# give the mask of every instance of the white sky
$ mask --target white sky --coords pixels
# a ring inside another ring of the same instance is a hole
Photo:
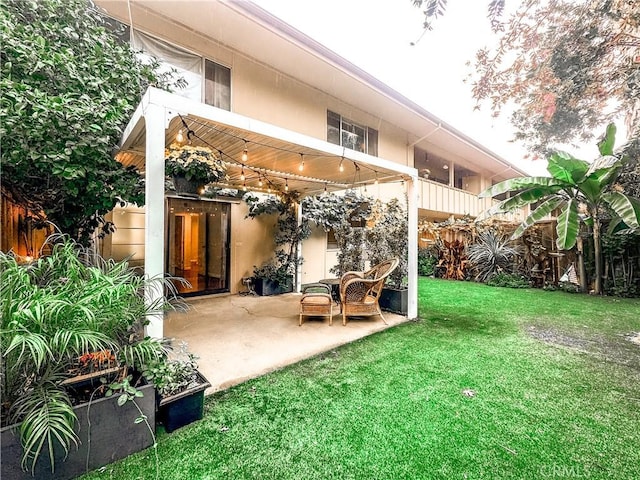
[[[473,66],[476,50],[492,42],[489,22],[486,17],[487,0],[451,0],[445,15],[436,21],[434,29],[423,34],[423,14],[408,0],[252,0],[257,4],[366,71],[472,138],[532,175],[546,175],[546,160],[532,162],[524,159],[526,152],[522,146],[511,142],[513,132],[507,113],[496,119],[491,117],[489,105],[483,105],[480,111],[472,111],[475,103],[471,95],[471,85],[463,82],[473,67],[465,65],[468,60]],[[576,156],[589,160],[598,156],[597,148],[587,146],[579,151],[568,149]],[[507,7],[514,8],[519,0],[507,0]],[[416,46],[410,46],[419,39]]]

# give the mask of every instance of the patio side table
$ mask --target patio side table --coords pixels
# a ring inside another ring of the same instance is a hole
[[[326,279],[319,280],[319,284],[320,283],[330,286],[331,290],[331,294],[332,298],[336,304],[340,305],[340,278],[328,278]]]

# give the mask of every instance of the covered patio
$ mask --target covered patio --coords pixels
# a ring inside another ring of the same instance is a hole
[[[124,132],[117,157],[124,165],[134,165],[145,174],[144,249],[144,273],[150,277],[164,276],[166,272],[166,213],[164,160],[165,150],[180,133],[196,144],[204,144],[217,151],[227,166],[229,180],[217,186],[269,193],[296,191],[302,196],[315,195],[330,191],[343,191],[350,188],[364,188],[368,185],[391,183],[404,183],[407,200],[408,220],[408,319],[417,317],[417,232],[418,210],[417,169],[350,149],[185,98],[150,86]],[[167,336],[162,314],[150,319],[146,334],[156,337]],[[148,290],[147,295],[151,302],[163,293],[156,290]],[[300,270],[295,281],[295,290],[299,291],[302,282]]]
[[[190,310],[186,312],[171,312],[165,316],[164,334],[173,339],[176,346],[182,341],[187,342],[189,350],[199,357],[199,369],[212,385],[206,393],[225,389],[240,383],[324,352],[407,321],[407,317],[385,312],[386,326],[378,316],[351,318],[343,327],[338,307],[334,309],[334,321],[331,327],[327,318],[306,316],[303,325],[298,326],[298,318],[300,294],[290,293],[271,297],[261,297],[249,295],[225,294],[189,299]]]

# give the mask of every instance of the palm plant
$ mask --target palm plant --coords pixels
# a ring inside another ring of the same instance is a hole
[[[508,272],[515,259],[519,254],[518,249],[509,245],[510,240],[491,231],[484,231],[479,234],[476,242],[468,247],[467,252],[467,257],[470,263],[476,272],[475,277],[476,281],[485,282],[498,273]]]
[[[92,255],[64,235],[49,239],[51,253],[30,264],[21,264],[13,254],[0,252],[0,350],[2,354],[0,393],[2,400],[2,426],[20,422],[19,432],[24,449],[22,466],[34,468],[42,452],[48,450],[52,470],[54,466],[54,448],[63,448],[66,452],[78,440],[73,428],[77,419],[72,406],[72,401],[61,382],[73,375],[69,372],[80,356],[88,352],[111,351],[119,364],[141,370],[142,365],[165,354],[163,343],[159,340],[142,337],[147,315],[161,311],[170,305],[165,296],[151,304],[145,304],[144,287],[171,288],[170,283],[160,279],[149,279],[136,275],[125,261],[117,262]]]
[[[563,250],[569,250],[575,245],[581,222],[592,228],[595,260],[595,292],[601,295],[603,270],[601,248],[601,228],[604,215],[613,215],[614,224],[621,222],[631,229],[640,229],[640,200],[613,187],[619,172],[628,159],[623,153],[614,154],[616,125],[610,124],[607,128],[605,135],[598,145],[601,157],[592,163],[580,160],[565,152],[556,152],[549,157],[547,169],[552,177],[527,177],[511,179],[497,184],[481,193],[479,197],[493,197],[510,191],[511,196],[487,212],[494,213],[509,211],[537,202],[541,202],[537,207],[521,224],[512,235],[512,239],[520,237],[528,227],[558,209],[560,210],[557,220],[557,248]]]

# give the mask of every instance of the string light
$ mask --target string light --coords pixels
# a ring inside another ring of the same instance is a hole
[[[375,179],[374,184],[377,185],[379,184],[378,178],[378,174],[376,170],[375,175]]]
[[[243,191],[247,191],[247,189],[246,180],[243,184]]]
[[[288,180],[289,179],[285,179],[285,191],[287,192],[289,191]]]
[[[251,166],[244,162],[248,161],[248,141],[239,136],[234,135],[225,131],[219,130],[209,124],[201,123],[194,119],[190,119],[194,124],[209,128],[209,134],[213,131],[230,136],[245,143],[242,155],[242,163],[232,156],[227,154],[218,148],[214,147],[207,141],[194,132],[189,126],[182,115],[179,115],[184,128],[179,130],[175,140],[181,141],[185,141],[184,134],[185,128],[190,144],[193,137],[201,141],[206,145],[218,152],[220,156],[220,160],[224,162],[224,157],[228,157],[231,161],[225,163],[231,163],[236,165],[240,164],[241,168],[240,180],[244,186],[246,183],[245,167],[258,175],[258,185],[262,186],[267,182],[268,191],[272,194],[273,185],[266,174],[254,170]],[[258,145],[300,155],[299,171],[304,171],[304,154],[284,148],[280,148],[258,142],[252,142]],[[274,171],[273,178],[285,178],[285,191],[289,191],[288,186],[288,178],[275,172]],[[344,165],[345,157],[343,148],[343,154],[340,159],[339,166],[339,171],[344,173],[345,169]],[[365,168],[375,173],[375,184],[379,184],[378,175],[378,171],[366,165]],[[319,183],[317,179],[306,179],[301,176],[300,181]],[[328,184],[324,182],[324,192],[328,192]],[[359,169],[358,165],[354,162],[357,176]],[[332,155],[315,155],[318,156],[334,156]],[[367,184],[363,184],[365,188]]]
[[[247,143],[245,139],[244,144],[245,144],[242,156],[242,160],[243,162],[247,162],[248,158],[248,154]]]
[[[324,193],[326,196],[327,192],[327,183],[325,183],[324,188]]]

